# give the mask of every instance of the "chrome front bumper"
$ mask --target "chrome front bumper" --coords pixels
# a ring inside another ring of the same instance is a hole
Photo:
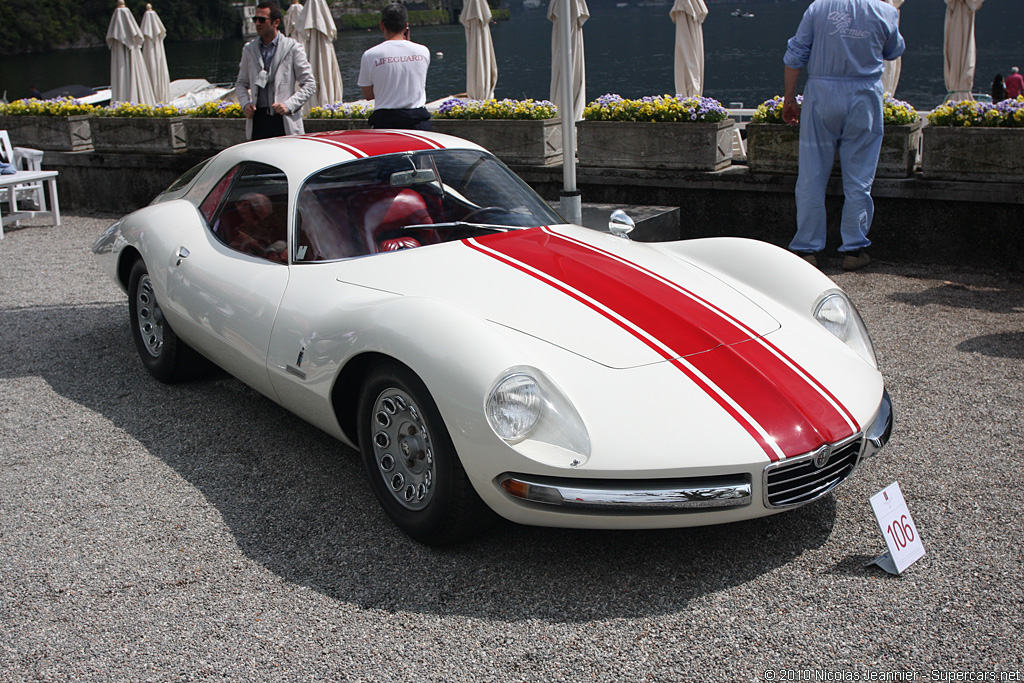
[[[876,455],[890,440],[894,420],[892,404],[887,391],[883,390],[883,398],[875,418],[871,424],[864,430],[865,440],[865,446],[861,458],[862,459]]]
[[[750,477],[743,475],[707,478],[692,478],[676,480],[639,480],[619,481],[595,480],[591,482],[545,477],[505,474],[496,481],[509,495],[524,501],[577,509],[653,512],[745,506],[750,504],[752,495]]]

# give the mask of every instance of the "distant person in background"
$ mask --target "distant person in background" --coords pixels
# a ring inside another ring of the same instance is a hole
[[[899,14],[895,7],[878,0],[816,0],[806,9],[795,36],[789,40],[785,58],[785,85],[783,117],[788,124],[800,124],[799,167],[796,189],[797,231],[789,248],[816,266],[816,253],[825,249],[827,230],[825,203],[826,189],[838,144],[845,196],[841,224],[843,270],[852,271],[865,267],[871,259],[864,249],[871,244],[867,236],[874,216],[871,190],[880,153],[883,129],[883,88],[881,80],[885,60],[894,60],[904,52],[905,44],[898,27]],[[808,76],[801,109],[795,98],[802,67],[807,66]]]
[[[237,99],[247,119],[246,126],[247,139],[255,140],[304,132],[301,107],[316,92],[316,84],[302,45],[280,33],[279,28],[283,15],[277,3],[264,1],[258,4],[253,19],[258,37],[244,45],[235,88]]]
[[[1004,85],[1002,74],[997,73],[994,78],[992,86],[992,96],[993,102],[997,103],[1007,99],[1007,91],[1005,83]]]
[[[425,46],[412,42],[410,36],[407,10],[403,4],[394,2],[382,9],[380,27],[384,37],[383,42],[365,52],[362,57],[358,81],[365,99],[374,101],[374,109],[368,121],[371,128],[385,128],[431,130],[430,114],[425,107],[426,101],[425,83],[430,60],[430,52]]]
[[[1024,79],[1019,72],[1019,68],[1015,65],[1011,70],[1011,75],[1006,78],[1005,84],[1007,97],[1011,98],[1015,98],[1024,92]]]

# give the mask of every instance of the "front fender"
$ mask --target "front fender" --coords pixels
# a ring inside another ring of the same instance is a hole
[[[526,355],[499,327],[463,308],[438,299],[398,295],[334,280],[334,274],[314,275],[293,268],[293,278],[279,312],[272,338],[268,360],[272,381],[283,406],[350,444],[356,437],[341,430],[332,399],[337,391],[353,399],[345,402],[353,406],[361,386],[335,385],[349,378],[362,378],[362,373],[346,373],[351,363],[360,363],[369,353],[392,358],[408,366],[426,385],[450,429],[475,435],[481,427],[491,434],[486,424],[477,424],[487,392],[502,370],[528,362]],[[332,295],[311,297],[298,293],[317,291],[318,286],[329,287]]]
[[[822,292],[836,288],[835,284],[819,270],[791,252],[766,242],[743,238],[706,238],[651,245],[708,271],[756,301],[766,298],[802,316],[812,315],[814,305]]]

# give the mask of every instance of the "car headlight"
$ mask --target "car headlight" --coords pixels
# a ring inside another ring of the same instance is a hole
[[[844,342],[877,369],[878,365],[872,342],[862,319],[854,305],[845,294],[837,290],[824,293],[814,308],[814,318],[832,334]]]
[[[555,463],[581,464],[590,457],[589,435],[578,412],[562,391],[546,376],[534,368],[511,368],[503,373],[489,393],[485,403],[485,417],[495,434],[531,457]]]
[[[507,441],[515,443],[527,437],[533,432],[543,413],[545,405],[541,398],[541,390],[535,379],[524,373],[516,373],[507,376],[498,383],[491,392],[486,403],[486,413],[489,424],[498,436]]]

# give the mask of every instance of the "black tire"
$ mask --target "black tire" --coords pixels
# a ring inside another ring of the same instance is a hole
[[[165,319],[155,296],[146,264],[140,259],[134,263],[130,274],[128,290],[129,300],[130,326],[139,357],[150,374],[156,379],[165,383],[174,383],[196,377],[206,365],[206,360],[179,339]]]
[[[362,389],[358,409],[358,429],[360,450],[371,488],[387,515],[401,530],[414,539],[427,545],[443,545],[462,541],[476,534],[494,519],[494,515],[475,492],[462,466],[440,414],[425,385],[411,370],[396,362],[388,362],[375,367]]]

